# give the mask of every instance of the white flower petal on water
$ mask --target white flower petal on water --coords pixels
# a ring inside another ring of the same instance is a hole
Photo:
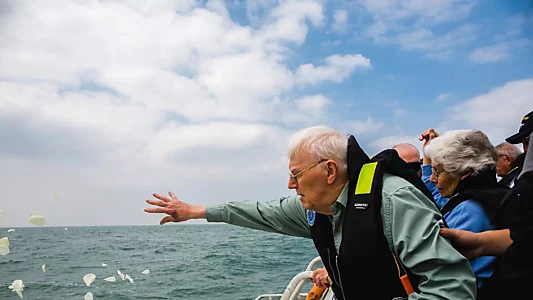
[[[0,239],[0,255],[5,255],[9,254],[9,241],[7,237],[5,237]]]
[[[102,267],[106,267],[107,265],[108,264],[102,263]]]
[[[133,279],[127,274],[125,275],[125,279],[127,279],[131,282],[129,283],[134,283]]]
[[[147,269],[143,271],[142,270],[141,274],[146,275],[150,273],[151,272]]]
[[[104,280],[108,282],[116,282],[116,277],[112,276],[104,279]]]
[[[42,226],[46,224],[45,220],[40,212],[36,211],[35,211],[31,213],[28,219],[30,223],[35,224],[33,225]]]
[[[83,278],[84,281],[87,286],[91,286],[89,285],[95,280],[96,276],[95,274],[90,273],[86,275]]]
[[[66,228],[65,226],[65,230],[69,230]]]
[[[45,272],[46,272],[46,266],[44,263],[42,266],[42,271]]]
[[[0,245],[0,255],[6,255],[10,253],[9,248],[8,246]]]
[[[4,220],[4,217],[3,212],[4,211],[0,210],[0,222]]]
[[[60,198],[59,194],[55,192],[54,193],[53,195],[56,200],[59,200]]]
[[[24,284],[22,280],[15,280],[12,284],[12,285],[7,288],[11,289],[14,293],[15,291],[19,297],[22,298],[23,298],[23,296],[22,292],[24,288]]]
[[[10,233],[8,232],[14,232],[16,230],[14,229],[10,229],[6,232]]]
[[[84,300],[93,300],[93,294],[90,292],[89,292],[84,296]]]
[[[122,280],[125,280],[125,275],[119,270],[117,270],[118,275],[119,275]]]

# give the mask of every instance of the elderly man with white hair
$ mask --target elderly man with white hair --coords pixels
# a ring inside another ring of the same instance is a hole
[[[308,238],[312,238],[326,268],[336,299],[342,300],[355,299],[475,299],[475,278],[467,261],[448,241],[438,234],[442,225],[442,218],[427,189],[417,176],[393,150],[386,150],[370,161],[353,136],[346,136],[328,127],[318,126],[305,129],[295,134],[289,144],[289,173],[288,188],[296,190],[296,195],[267,202],[248,201],[227,203],[208,207],[188,204],[181,201],[170,192],[170,198],[154,193],[156,200],[150,199],[146,203],[158,206],[144,209],[149,213],[167,213],[160,223],[185,221],[191,219],[205,218],[210,222],[222,222],[250,228]]]
[[[459,130],[449,131],[440,137],[434,129],[427,129],[419,139],[424,141],[424,154],[422,170],[422,179],[431,192],[437,204],[440,208],[445,220],[450,228],[467,230],[473,232],[482,232],[496,228],[491,222],[500,204],[508,189],[500,187],[497,183],[495,170],[497,158],[496,152],[488,137],[482,132],[478,130]],[[470,261],[473,270],[476,276],[478,289],[482,289],[484,284],[492,274],[494,269],[494,257],[481,257]]]
[[[496,175],[502,178],[500,179],[499,184],[505,187],[513,187],[515,179],[521,171],[524,162],[525,154],[522,155],[521,151],[515,145],[505,142],[503,142],[494,147],[498,155],[498,159],[496,169]]]

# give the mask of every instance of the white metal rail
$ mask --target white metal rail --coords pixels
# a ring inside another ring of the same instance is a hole
[[[305,271],[298,273],[290,282],[286,288],[283,294],[263,294],[254,299],[256,300],[267,299],[271,300],[275,299],[288,300],[298,300],[307,298],[307,293],[301,293],[301,290],[305,283],[308,279],[312,278],[313,269],[318,262],[322,262],[320,257],[316,257],[309,263]]]

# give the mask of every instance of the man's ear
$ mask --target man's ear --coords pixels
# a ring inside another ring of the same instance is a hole
[[[338,175],[338,173],[337,162],[333,160],[329,160],[326,162],[327,178],[327,182],[328,184],[332,184],[335,180]]]

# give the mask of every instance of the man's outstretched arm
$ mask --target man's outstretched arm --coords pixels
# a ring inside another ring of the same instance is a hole
[[[205,219],[209,222],[222,222],[243,227],[296,236],[310,238],[311,236],[304,209],[297,196],[292,196],[266,202],[246,201],[240,202],[236,201],[214,206],[201,206],[189,204],[178,199],[175,195],[170,192],[170,198],[157,194],[153,196],[159,200],[150,199],[145,201],[158,207],[145,208],[145,212],[152,213],[161,213],[168,214],[160,222],[161,225],[170,222],[181,222],[193,219]]]

